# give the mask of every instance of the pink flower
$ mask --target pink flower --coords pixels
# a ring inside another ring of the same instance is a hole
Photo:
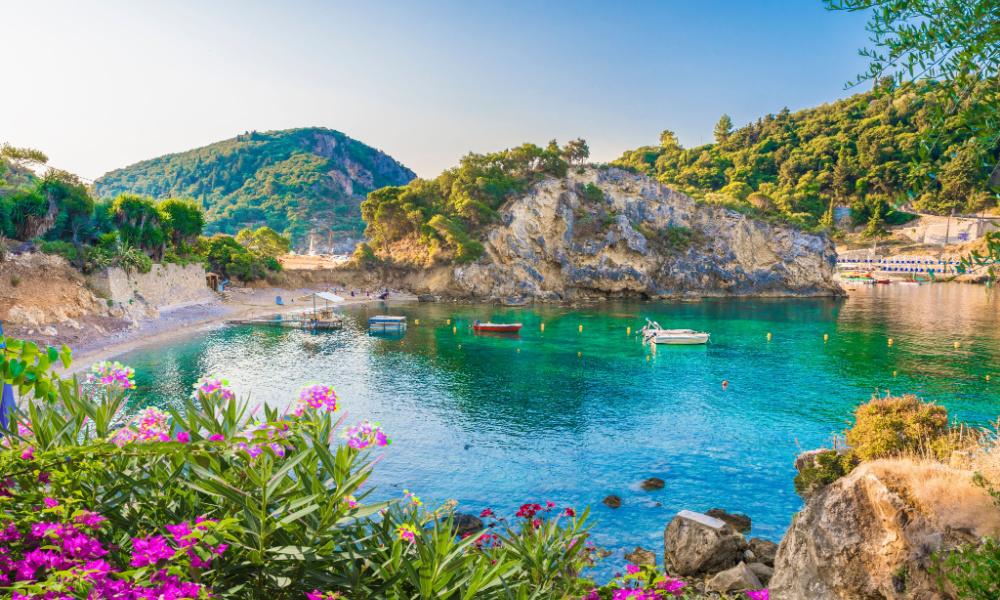
[[[186,443],[190,442],[190,434],[186,431],[179,431],[176,435],[176,440],[179,442]]]
[[[410,543],[415,542],[416,536],[418,532],[414,526],[406,524],[408,525],[401,525],[396,529],[395,534],[396,539],[409,541]]]
[[[34,459],[33,452],[33,447],[29,446],[22,454],[21,456],[22,460],[32,460]]]
[[[48,508],[54,508],[58,506],[59,506],[59,502],[56,500],[52,498],[44,498],[43,501]]]
[[[40,472],[38,478],[38,482],[43,484],[47,484],[51,483],[50,474],[46,472]]]
[[[555,507],[556,505],[556,503],[549,501],[547,501],[546,504],[546,509],[550,509]]]
[[[220,400],[229,401],[236,399],[234,393],[226,387],[230,383],[226,380],[213,377],[203,377],[193,386],[195,390],[192,394],[192,399],[197,400],[201,394],[206,397],[216,395]]]
[[[480,518],[495,518],[495,515],[492,510],[488,508],[480,513]]]
[[[338,398],[333,388],[329,386],[317,383],[312,383],[300,389],[299,396],[294,409],[295,416],[302,416],[309,409],[318,409],[324,407],[329,412],[335,412],[338,408]]]
[[[675,596],[679,596],[683,592],[680,590],[688,585],[679,580],[671,578],[667,578],[667,579],[656,584],[656,589],[669,593]]]
[[[577,517],[574,509],[570,508],[566,508],[561,514],[561,516],[573,517]]]
[[[166,543],[164,539],[160,536],[149,536],[146,538],[133,538],[133,557],[131,562],[131,566],[142,567],[155,564],[159,561],[173,558],[174,552]]]
[[[639,567],[631,564],[626,565],[626,570],[627,574],[632,575],[639,573],[641,570]]]
[[[378,422],[373,423],[367,420],[359,423],[353,426],[346,427],[340,437],[347,439],[347,445],[352,448],[360,450],[374,446],[386,446],[392,443],[391,441],[382,430]]]
[[[92,529],[96,529],[100,528],[102,522],[106,520],[104,517],[96,513],[89,511],[84,511],[84,513],[76,516],[75,521],[79,524]]]
[[[133,389],[135,385],[131,378],[134,376],[134,370],[117,362],[111,362],[105,361],[93,365],[92,372],[86,380],[90,383],[94,383],[97,385],[111,388],[118,387],[125,389]]]
[[[210,441],[223,441],[225,440],[225,436],[221,434],[214,434],[207,439]]]
[[[746,591],[747,595],[749,596],[751,600],[769,600],[769,589],[765,589],[758,591]]]

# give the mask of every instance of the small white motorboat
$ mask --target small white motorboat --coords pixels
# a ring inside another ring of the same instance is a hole
[[[700,332],[690,329],[664,329],[658,323],[647,319],[647,325],[640,330],[644,337],[644,341],[657,344],[678,345],[695,345],[706,344],[710,337],[710,333]]]

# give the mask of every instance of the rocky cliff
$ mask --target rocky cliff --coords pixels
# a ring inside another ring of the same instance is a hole
[[[754,220],[741,213],[700,203],[645,176],[620,170],[589,167],[561,179],[547,179],[532,185],[525,194],[509,201],[500,209],[500,224],[486,231],[485,256],[470,264],[454,267],[450,277],[429,277],[416,291],[480,298],[529,297],[547,299],[569,299],[584,296],[762,295],[829,295],[843,293],[835,280],[835,249],[825,237],[799,231],[793,227]]]

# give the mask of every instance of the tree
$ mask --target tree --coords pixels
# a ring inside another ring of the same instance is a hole
[[[161,260],[166,250],[167,234],[165,224],[168,224],[169,215],[160,212],[152,199],[132,194],[121,194],[115,198],[111,208],[112,218],[122,243],[126,245],[140,248],[148,252],[156,260]]]
[[[680,148],[679,140],[673,131],[668,130],[664,130],[660,135],[659,140],[661,148],[666,150],[671,149],[676,149]]]
[[[238,243],[257,256],[262,258],[269,257],[275,257],[289,252],[291,244],[289,240],[270,228],[265,226],[253,231],[246,229],[241,230],[235,238]]]
[[[733,126],[731,118],[727,114],[723,114],[719,121],[715,127],[714,134],[716,142],[720,144],[726,142],[732,134],[733,130]]]
[[[205,223],[205,218],[201,207],[191,200],[168,199],[159,203],[157,207],[160,212],[168,217],[172,242],[176,246],[193,244],[201,234]]]
[[[864,237],[875,239],[880,239],[886,235],[885,223],[882,212],[883,209],[881,205],[877,205],[873,211],[867,225],[866,229],[863,233]]]
[[[571,167],[582,163],[589,159],[590,153],[589,147],[583,139],[579,138],[569,142],[562,148],[562,156]]]
[[[56,207],[65,223],[65,228],[70,233],[73,244],[80,245],[79,234],[90,226],[92,217],[94,213],[95,203],[87,188],[75,175],[62,171],[50,169],[43,178],[40,189],[50,202]]]

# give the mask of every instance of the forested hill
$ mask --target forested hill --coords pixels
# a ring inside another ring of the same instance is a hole
[[[348,237],[354,231],[360,234],[364,227],[359,206],[369,192],[383,187],[405,185],[416,177],[414,173],[389,156],[337,131],[323,128],[304,128],[261,133],[253,132],[197,149],[144,161],[106,174],[95,181],[95,193],[102,198],[128,192],[158,198],[192,198],[206,210],[206,233],[223,232],[233,234],[245,227],[267,225],[301,243],[306,234],[317,233],[319,240],[326,241],[331,229],[337,237]]]
[[[684,150],[670,131],[664,131],[659,145],[626,152],[614,164],[639,170],[696,197],[761,206],[815,227],[833,203],[851,205],[854,218],[865,220],[877,206],[885,218],[891,206],[945,214],[954,209],[970,212],[996,207],[995,197],[981,191],[993,165],[978,165],[958,144],[948,147],[922,140],[920,135],[941,103],[938,93],[919,94],[913,83],[883,94],[863,93],[835,103],[792,113],[786,109],[734,130],[728,117],[723,116],[716,128],[716,143]],[[908,197],[909,169],[924,168],[914,161],[926,147],[931,160],[945,165],[933,184]]]

